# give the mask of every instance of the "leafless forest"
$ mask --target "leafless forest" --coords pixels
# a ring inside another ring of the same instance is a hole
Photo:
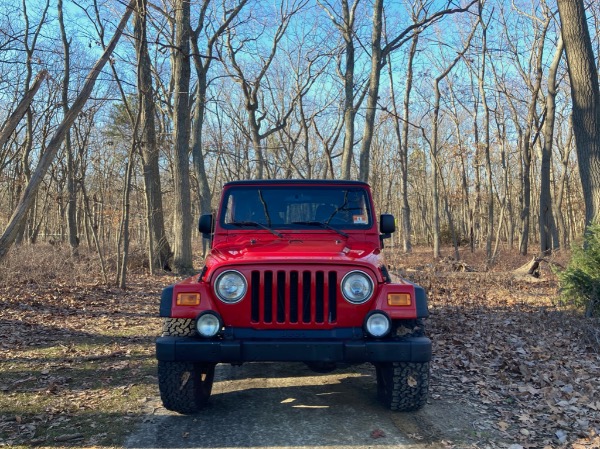
[[[0,257],[10,256],[13,246],[42,244],[69,245],[74,253],[84,246],[96,255],[105,278],[125,286],[127,257],[133,249],[142,253],[151,271],[167,266],[182,273],[193,268],[191,243],[198,248],[197,216],[213,209],[223,182],[246,178],[350,178],[371,182],[380,211],[394,213],[399,226],[392,243],[397,251],[409,252],[414,245],[426,245],[440,258],[442,245],[483,250],[491,264],[500,249],[522,254],[538,254],[567,246],[582,234],[590,214],[596,162],[578,159],[576,132],[572,86],[578,81],[569,73],[561,30],[572,12],[560,10],[554,0],[409,0],[391,3],[383,0],[201,0],[193,1],[131,0],[129,5],[117,0],[1,0],[0,17],[0,227],[5,231],[0,243]],[[594,73],[600,46],[600,4],[591,0],[585,4]]]

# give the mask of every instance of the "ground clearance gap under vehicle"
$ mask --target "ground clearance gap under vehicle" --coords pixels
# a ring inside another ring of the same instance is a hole
[[[205,215],[200,218],[199,229],[213,243],[201,273],[163,290],[159,315],[164,318],[163,336],[156,341],[159,387],[164,407],[180,413],[196,413],[206,404],[211,393],[215,364],[266,361],[299,361],[320,372],[332,371],[339,364],[372,363],[376,369],[378,397],[389,409],[404,411],[417,410],[425,404],[428,392],[431,342],[424,334],[422,319],[428,316],[426,293],[422,288],[405,281],[393,282],[385,266],[381,252],[383,240],[395,231],[394,216],[383,213],[377,221],[369,184],[353,181],[298,180],[232,181],[224,186],[217,216]]]

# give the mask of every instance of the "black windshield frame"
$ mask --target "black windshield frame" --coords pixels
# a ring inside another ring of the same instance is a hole
[[[252,229],[252,227],[239,227],[235,222],[253,222],[261,224],[254,229],[266,228],[282,230],[317,230],[321,232],[330,228],[345,230],[367,230],[373,226],[373,214],[371,200],[368,190],[361,186],[321,185],[310,186],[256,185],[235,185],[225,190],[218,222],[223,229]],[[313,222],[322,222],[325,226],[318,228]]]

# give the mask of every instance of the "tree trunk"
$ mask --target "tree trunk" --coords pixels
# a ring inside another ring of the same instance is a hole
[[[75,176],[75,170],[70,130],[67,130],[65,137],[65,149],[67,161],[67,171],[66,175],[67,179],[67,208],[66,212],[69,243],[72,253],[76,255],[79,244],[79,240],[77,226],[77,202]],[[64,64],[64,73],[61,96],[63,113],[66,117],[69,111],[69,100],[68,96],[70,77],[70,43],[65,31],[63,12],[63,0],[58,0],[57,6],[60,29],[63,48]]]
[[[369,88],[365,116],[365,122],[361,149],[359,159],[359,180],[366,182],[369,180],[370,160],[370,150],[373,137],[375,118],[377,109],[382,61],[382,48],[381,44],[382,30],[383,0],[375,0],[373,7],[371,58],[371,69],[369,81]]]
[[[134,19],[134,33],[138,66],[138,90],[140,114],[141,146],[141,151],[145,192],[149,266],[151,274],[157,269],[168,268],[168,261],[171,251],[166,235],[165,229],[162,198],[162,191],[159,167],[159,153],[156,136],[155,125],[155,112],[151,62],[148,50],[146,30],[147,0],[137,0],[137,7]]]
[[[354,66],[355,62],[354,33],[354,15],[356,0],[351,10],[347,0],[342,0],[342,7],[344,23],[345,28],[342,33],[345,41],[345,64],[343,80],[344,88],[344,136],[342,158],[341,179],[351,179],[351,169],[353,157],[354,133],[354,121],[356,113],[354,105]]]
[[[586,226],[598,221],[600,213],[600,92],[596,65],[586,18],[583,0],[557,0],[571,86],[573,117],[572,121],[576,145],[578,164],[585,203],[585,220]]]
[[[189,273],[193,270],[191,238],[191,225],[192,221],[191,208],[189,165],[190,122],[190,97],[189,93],[190,81],[190,2],[186,0],[176,0],[175,5],[175,24],[176,28],[175,37],[173,80],[175,92],[174,99],[174,113],[173,120],[175,153],[174,162],[174,246],[174,266],[177,272],[181,274]]]
[[[83,197],[83,201],[85,214],[88,224],[89,229],[91,230],[95,247],[98,254],[102,273],[104,281],[107,285],[108,281],[108,277],[106,271],[104,257],[102,252],[102,248],[99,240],[98,233],[98,227],[94,220],[93,213],[90,209],[89,204],[89,198],[86,192],[85,185],[82,183],[80,184]]]
[[[404,252],[408,253],[412,252],[412,246],[411,235],[412,231],[411,216],[411,211],[408,194],[408,186],[409,170],[408,166],[409,140],[410,100],[410,96],[413,85],[413,64],[419,40],[419,34],[415,34],[412,39],[408,56],[405,92],[403,103],[403,119],[402,138],[400,144],[401,185],[401,199],[402,209],[401,226],[403,238],[403,246]]]
[[[0,149],[4,146],[16,128],[18,124],[28,109],[36,94],[41,86],[43,81],[48,78],[48,72],[45,70],[41,70],[37,75],[31,87],[27,91],[13,112],[5,123],[0,132]]]
[[[434,98],[432,128],[431,149],[431,153],[433,176],[432,185],[433,239],[433,257],[438,260],[441,256],[440,243],[440,219],[439,204],[440,200],[439,196],[440,166],[438,157],[439,151],[438,139],[439,115],[441,97],[440,86],[441,81],[445,79],[467,51],[477,28],[477,24],[475,24],[463,48],[446,68],[434,79]],[[449,228],[452,232],[455,251],[457,254],[457,242],[452,218],[447,200],[447,195],[445,195],[445,211],[447,215]],[[485,28],[481,21],[484,32],[484,43],[482,51],[485,51]]]
[[[539,219],[540,250],[542,255],[547,254],[558,247],[558,242],[552,238],[555,227],[554,213],[552,209],[552,201],[550,175],[551,171],[551,161],[554,129],[555,117],[556,76],[563,50],[563,43],[562,38],[559,38],[554,58],[549,68],[548,75],[548,93],[546,99],[546,115],[544,131],[544,143],[542,149],[540,190]]]
[[[522,153],[523,169],[522,174],[523,196],[521,218],[520,254],[526,255],[528,251],[529,233],[530,229],[531,203],[531,171],[532,149],[534,142],[532,142],[532,133],[534,126],[536,114],[536,107],[542,80],[543,57],[544,43],[550,21],[548,17],[542,26],[544,27],[538,40],[538,45],[535,71],[536,75],[532,89],[531,98],[529,105],[526,125],[522,145]]]
[[[127,265],[129,253],[130,233],[130,203],[131,181],[133,170],[135,154],[136,141],[135,136],[130,148],[122,194],[122,206],[121,231],[119,237],[119,242],[118,246],[120,249],[122,243],[122,251],[121,258],[118,262],[117,279],[117,284],[119,288],[126,289],[126,281]],[[139,112],[135,125],[137,131],[139,120]],[[138,133],[135,131],[134,136]]]
[[[198,184],[198,191],[201,215],[211,213],[211,192],[206,171],[203,153],[203,134],[204,116],[206,108],[206,95],[208,84],[208,71],[213,58],[214,45],[219,37],[223,35],[231,23],[247,2],[247,0],[241,0],[236,7],[229,10],[221,25],[210,38],[207,43],[205,55],[201,54],[198,42],[200,33],[206,26],[204,22],[206,17],[205,12],[211,0],[203,0],[197,28],[191,34],[192,57],[197,77],[196,95],[193,114],[192,143],[192,152],[193,164]],[[207,242],[203,241],[203,258],[205,255]]]
[[[494,203],[492,173],[490,150],[490,111],[487,102],[487,95],[484,84],[485,83],[487,47],[487,26],[483,18],[483,5],[480,1],[479,6],[479,20],[482,30],[481,69],[480,70],[478,87],[481,100],[484,117],[483,122],[483,134],[484,132],[483,149],[485,162],[486,178],[487,210],[486,256],[488,264],[492,262],[492,243],[494,227]]]
[[[561,159],[560,163],[562,168],[560,179],[558,181],[558,189],[556,194],[553,198],[553,210],[558,211],[555,218],[558,226],[559,244],[566,248],[569,240],[569,233],[566,225],[565,214],[562,213],[562,207],[565,189],[567,182],[567,177],[569,173],[568,169],[573,137],[573,128],[571,124],[569,128],[568,134],[565,145],[564,151],[561,152]],[[560,153],[560,145],[557,146]]]
[[[0,239],[0,261],[5,258],[17,235],[18,231],[34,201],[39,187],[45,175],[62,143],[67,132],[85,104],[91,93],[98,77],[114,49],[131,15],[136,0],[131,0],[108,46],[89,73],[82,89],[68,113],[63,119],[49,143],[38,164],[35,171],[22,194],[18,204],[9,221],[8,225]]]

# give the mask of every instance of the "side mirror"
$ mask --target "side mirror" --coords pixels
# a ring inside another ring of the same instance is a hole
[[[395,232],[395,219],[393,215],[391,214],[381,214],[380,219],[380,233],[385,235],[390,234]]]
[[[202,234],[204,238],[210,239],[213,232],[213,214],[204,214],[200,216],[199,223],[199,230]]]

